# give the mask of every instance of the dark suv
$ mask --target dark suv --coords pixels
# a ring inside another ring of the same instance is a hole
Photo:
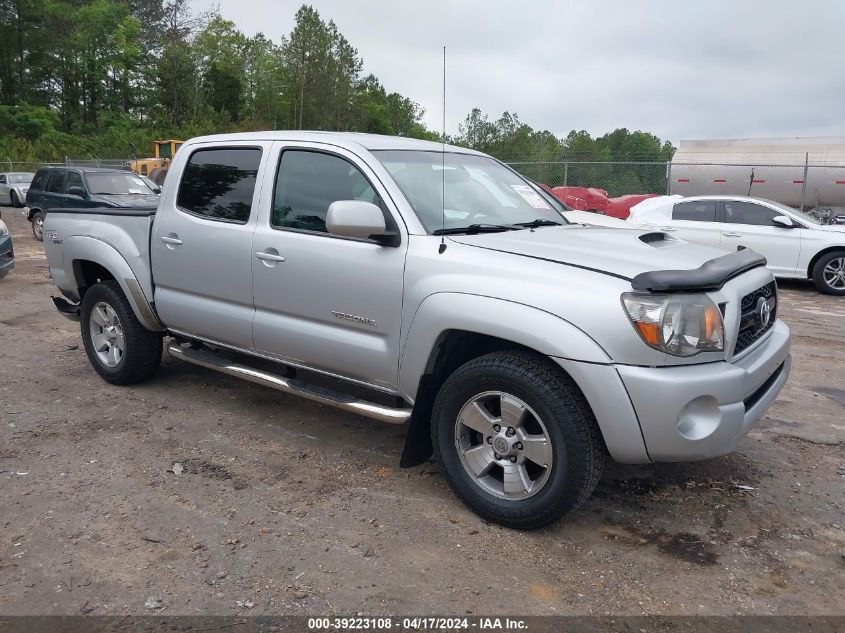
[[[43,238],[43,223],[45,215],[49,210],[59,208],[122,207],[157,207],[158,197],[143,180],[131,172],[117,169],[69,167],[61,167],[43,167],[36,172],[26,196],[26,204],[29,208],[27,217],[32,224],[33,235],[40,242]]]

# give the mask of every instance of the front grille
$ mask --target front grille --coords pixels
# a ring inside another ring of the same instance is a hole
[[[777,316],[777,288],[774,280],[768,284],[743,297],[740,310],[741,316],[738,336],[734,351],[734,356],[748,348],[774,326]],[[766,309],[768,309],[768,320],[766,316]],[[764,301],[766,306],[761,306]]]

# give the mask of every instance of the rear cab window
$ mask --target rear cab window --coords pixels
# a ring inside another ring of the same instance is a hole
[[[179,186],[176,203],[179,210],[208,219],[232,223],[245,224],[250,217],[258,170],[263,150],[255,147],[217,147],[194,150],[183,172]]]

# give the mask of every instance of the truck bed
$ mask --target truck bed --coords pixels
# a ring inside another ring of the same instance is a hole
[[[95,251],[98,255],[98,261],[115,261],[116,271],[128,266],[149,303],[153,301],[153,283],[150,266],[150,237],[154,218],[157,211],[156,207],[141,206],[117,208],[107,207],[53,209],[46,214],[44,228],[44,246],[51,275],[59,289],[71,300],[77,301],[75,280],[66,278],[80,268],[74,266],[74,262],[88,260]],[[118,279],[122,286],[125,280]]]

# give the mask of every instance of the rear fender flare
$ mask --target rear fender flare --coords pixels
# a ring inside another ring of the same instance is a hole
[[[114,247],[99,239],[87,236],[72,236],[65,239],[62,245],[63,269],[71,276],[62,287],[71,286],[74,293],[79,299],[79,290],[82,283],[75,277],[77,269],[73,265],[75,261],[81,260],[94,262],[109,271],[120,286],[138,319],[145,328],[152,331],[165,331],[165,327],[158,318],[149,299],[145,294],[135,274],[125,259]]]

